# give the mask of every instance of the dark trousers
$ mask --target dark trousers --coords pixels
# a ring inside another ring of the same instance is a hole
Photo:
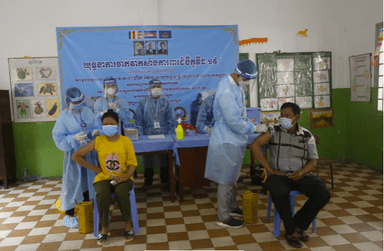
[[[83,192],[84,201],[89,201],[89,191],[84,191],[86,192]],[[75,211],[73,207],[72,209],[66,211],[66,215],[73,216],[74,216]]]
[[[159,155],[144,155],[143,157],[145,169],[144,172],[144,176],[145,184],[150,186],[153,184],[154,170],[155,167],[160,166],[160,175],[161,183],[169,183],[168,159],[168,154],[161,154]]]
[[[115,186],[110,185],[110,180],[103,180],[93,184],[95,188],[96,194],[96,200],[101,224],[103,227],[107,227],[110,224],[108,219],[111,193],[114,192],[118,205],[123,216],[124,223],[131,220],[130,196],[129,192],[133,186],[133,182],[130,178],[127,182],[120,183]]]
[[[271,175],[267,180],[267,187],[271,195],[272,200],[278,213],[283,221],[284,226],[287,234],[294,234],[297,227],[302,230],[307,230],[312,221],[313,221],[320,210],[327,204],[330,199],[330,193],[324,182],[317,178],[311,175],[306,176],[300,180],[294,181],[285,176]],[[292,212],[290,204],[290,199],[289,192],[295,190],[300,192],[308,197],[308,199],[302,208],[292,217]]]

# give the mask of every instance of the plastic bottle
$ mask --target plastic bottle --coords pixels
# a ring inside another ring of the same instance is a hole
[[[178,140],[182,140],[184,136],[184,132],[182,127],[181,124],[178,124],[176,130],[176,137]]]
[[[25,167],[24,170],[23,177],[23,181],[26,181],[24,182],[28,181],[28,175]]]

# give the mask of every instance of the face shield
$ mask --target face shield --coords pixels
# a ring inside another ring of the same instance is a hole
[[[241,60],[237,65],[236,72],[240,74],[239,78],[239,82],[243,84],[243,86],[246,85],[248,86],[250,92],[252,92],[256,84],[256,80],[258,73],[256,65],[250,60],[246,59],[245,60]]]

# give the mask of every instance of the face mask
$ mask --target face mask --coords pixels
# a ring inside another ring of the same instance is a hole
[[[288,118],[282,117],[280,119],[280,123],[283,128],[287,130],[291,129],[293,126],[292,121],[293,120]]]
[[[151,91],[152,96],[157,97],[161,95],[162,91],[162,89],[160,88],[153,88]]]
[[[107,93],[109,95],[114,95],[116,93],[116,89],[114,88],[107,88],[106,94]]]
[[[71,103],[70,105],[70,109],[77,110],[81,110],[83,106],[83,104],[82,103],[75,105]]]
[[[103,125],[102,128],[103,132],[108,136],[111,137],[116,134],[118,130],[118,126],[116,125]]]
[[[242,77],[239,77],[238,79],[239,85],[243,85],[247,83],[247,81],[244,81]]]

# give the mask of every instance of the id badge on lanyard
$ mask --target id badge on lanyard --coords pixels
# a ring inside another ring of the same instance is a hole
[[[160,122],[158,120],[154,120],[154,129],[160,129]]]

